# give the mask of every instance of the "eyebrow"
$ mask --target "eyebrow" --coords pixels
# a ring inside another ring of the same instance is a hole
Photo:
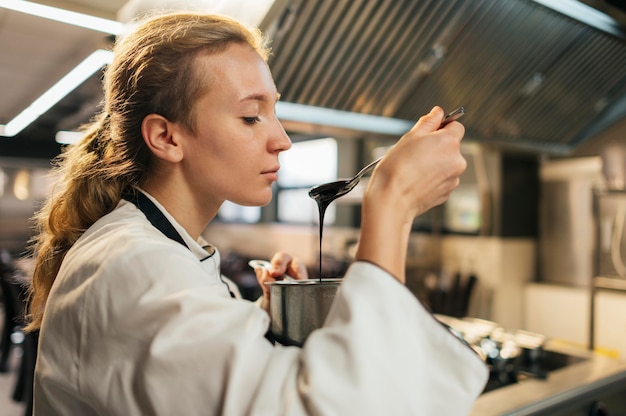
[[[240,102],[251,100],[254,100],[264,102],[267,100],[267,95],[263,94],[258,94],[254,93],[256,94],[251,94],[244,97],[240,99]],[[277,92],[276,95],[276,101],[280,101],[281,94]]]

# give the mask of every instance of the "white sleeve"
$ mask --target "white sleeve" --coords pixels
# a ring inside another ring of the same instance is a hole
[[[487,368],[473,350],[453,335],[424,308],[411,292],[383,270],[369,263],[358,262],[351,265],[324,327],[311,335],[302,351],[299,388],[305,397],[308,409],[312,414],[407,415],[463,415],[469,413],[475,400],[482,391],[488,376]]]

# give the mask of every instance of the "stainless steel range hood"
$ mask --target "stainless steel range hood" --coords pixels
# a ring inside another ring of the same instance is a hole
[[[261,24],[261,29],[271,37],[273,50],[270,65],[284,102],[411,121],[437,104],[449,110],[462,105],[468,110],[464,121],[468,138],[514,148],[566,155],[576,146],[626,116],[626,44],[623,25],[607,17],[609,24],[594,24],[583,3],[571,1],[489,0],[276,0]],[[569,5],[577,9],[566,15]]]

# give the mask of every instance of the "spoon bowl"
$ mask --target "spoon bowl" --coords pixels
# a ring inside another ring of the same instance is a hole
[[[361,178],[375,168],[382,158],[382,156],[362,169],[351,179],[344,179],[316,186],[309,191],[309,196],[315,200],[321,202],[329,202],[348,193],[360,182]]]

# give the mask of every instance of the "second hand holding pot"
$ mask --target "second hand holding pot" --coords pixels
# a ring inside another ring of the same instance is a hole
[[[281,280],[264,283],[270,286],[270,293],[269,312],[271,319],[270,331],[275,340],[283,345],[302,346],[311,332],[323,326],[325,320],[331,307],[342,280],[341,278],[310,279],[297,280],[284,274]],[[268,271],[272,270],[271,262],[264,260],[251,260],[248,264],[253,268],[261,268]]]

